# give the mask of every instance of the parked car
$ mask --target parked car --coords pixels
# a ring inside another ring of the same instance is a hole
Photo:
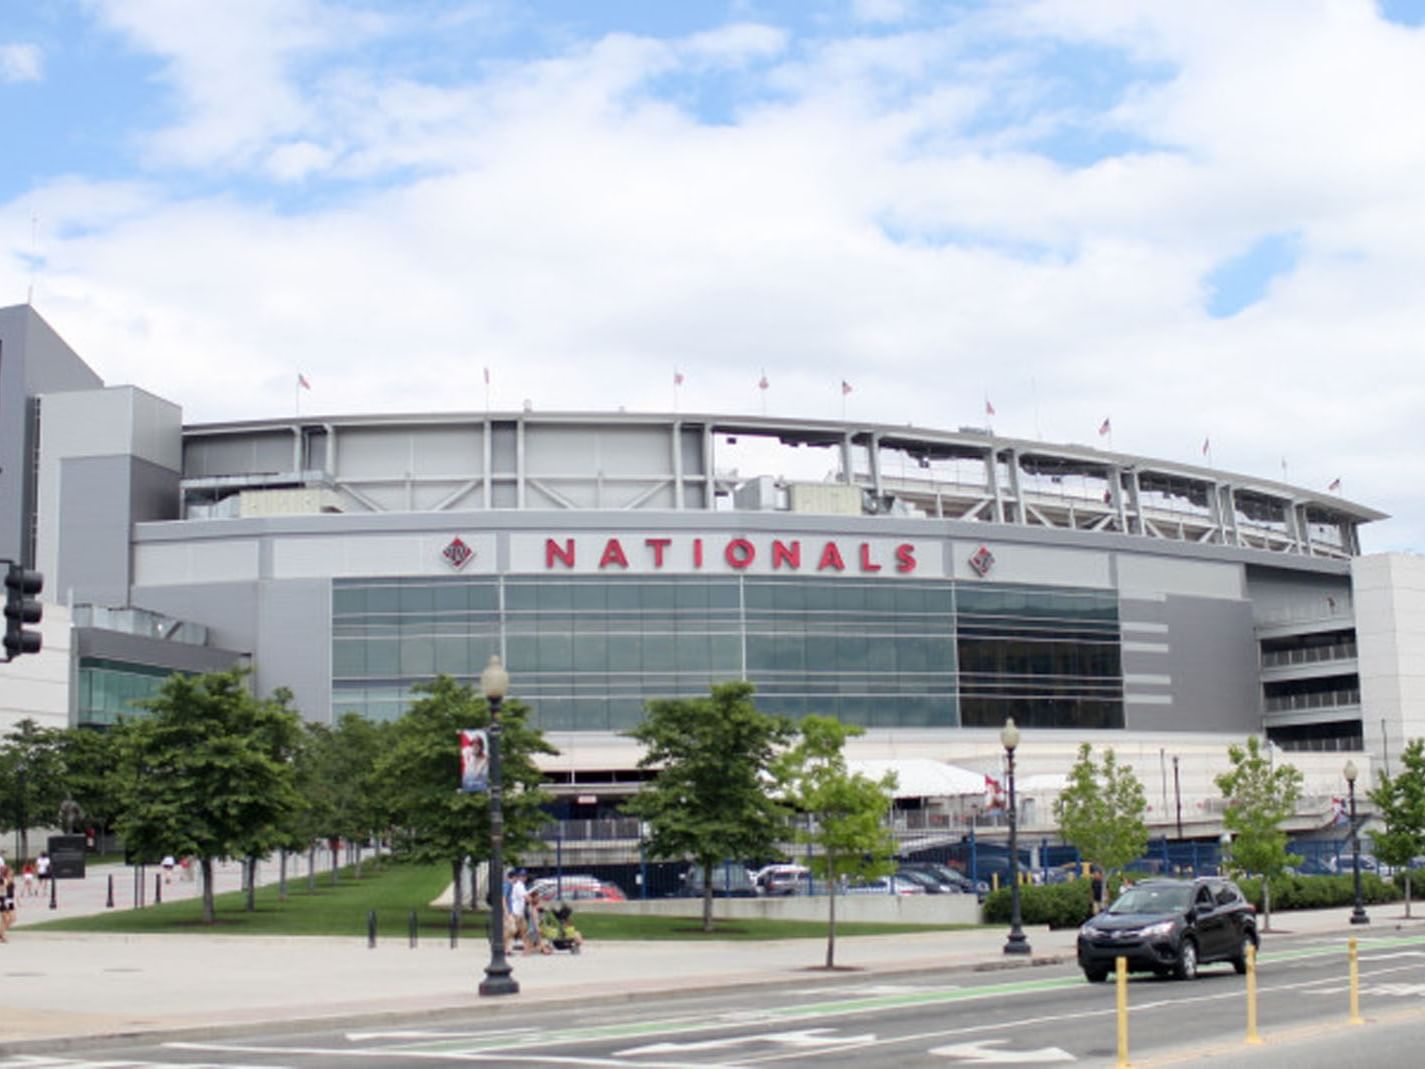
[[[1259,945],[1255,911],[1233,881],[1217,878],[1202,878],[1194,880],[1148,880],[1128,888],[1105,910],[1081,926],[1077,943],[1079,964],[1089,982],[1102,982],[1115,967],[1116,958],[1125,957],[1129,971],[1150,971],[1187,980],[1195,978],[1200,964],[1221,961],[1230,961],[1238,973],[1246,972],[1247,947]]]
[[[746,868],[739,864],[720,863],[712,869],[712,897],[757,897],[758,890]],[[691,865],[681,877],[681,889],[676,894],[692,897],[702,897],[704,892],[703,869],[697,865]]]
[[[960,884],[942,879],[939,874],[919,868],[912,868],[903,866],[894,873],[897,880],[908,880],[924,887],[926,892],[930,894],[963,894]]]
[[[622,902],[627,900],[624,892],[617,884],[589,875],[566,875],[561,878],[546,877],[535,880],[530,886],[531,891],[537,891],[547,900],[558,898],[568,901],[593,902]]]
[[[809,888],[809,870],[803,865],[780,863],[764,866],[753,875],[753,882],[763,895],[787,895],[807,893]]]
[[[873,894],[896,895],[914,895],[926,893],[925,887],[918,883],[903,879],[882,876],[877,878],[849,881],[842,889],[841,893],[849,895],[869,895]]]
[[[1307,857],[1297,866],[1289,870],[1299,875],[1329,875],[1333,873],[1331,866],[1326,862],[1318,858]]]
[[[958,888],[961,893],[974,894],[982,902],[989,891],[989,885],[985,880],[974,881],[964,874],[948,865],[936,862],[907,861],[901,863],[900,870],[924,871],[933,875],[943,884],[949,884]]]

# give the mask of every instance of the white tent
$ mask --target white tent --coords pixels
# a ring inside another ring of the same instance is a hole
[[[897,778],[897,786],[894,792],[894,798],[928,798],[959,797],[984,794],[986,789],[985,775],[964,768],[929,759],[857,759],[847,761],[849,771],[860,773],[877,781],[888,771],[894,772]]]

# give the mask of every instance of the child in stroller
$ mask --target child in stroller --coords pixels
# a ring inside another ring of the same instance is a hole
[[[573,909],[565,902],[561,900],[541,911],[540,926],[540,938],[556,950],[568,950],[576,955],[581,952],[583,937],[576,927],[569,922]]]

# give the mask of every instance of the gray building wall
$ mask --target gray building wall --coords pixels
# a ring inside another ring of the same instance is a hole
[[[99,388],[103,382],[32,307],[23,305],[0,308],[0,558],[35,560],[28,533],[36,498],[30,457],[33,444],[32,401],[40,393]]]
[[[1124,621],[1125,726],[1130,731],[1195,731],[1261,733],[1259,670],[1250,602],[1171,595],[1155,601],[1134,600],[1122,602]]]
[[[129,455],[66,459],[61,464],[58,529],[60,533],[59,565],[50,588],[69,603],[118,607],[127,606],[131,579],[129,541],[132,523],[172,517],[179,497],[178,474]]]

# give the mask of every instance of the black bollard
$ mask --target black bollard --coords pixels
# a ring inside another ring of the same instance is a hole
[[[154,901],[155,905],[162,905],[162,873],[155,873],[155,890]]]
[[[57,909],[57,878],[52,870],[49,876],[49,880],[51,891],[49,906],[51,910]]]
[[[418,920],[417,913],[414,909],[409,912],[409,946],[414,949],[418,944]]]
[[[112,873],[108,875],[107,886],[106,908],[114,908],[115,903],[114,898],[114,882]]]
[[[459,926],[459,915],[457,911],[452,909],[449,920],[449,944],[452,949],[456,948],[458,944]]]
[[[368,916],[368,931],[367,936],[368,948],[375,948],[377,939],[377,917],[375,909],[369,911]]]

